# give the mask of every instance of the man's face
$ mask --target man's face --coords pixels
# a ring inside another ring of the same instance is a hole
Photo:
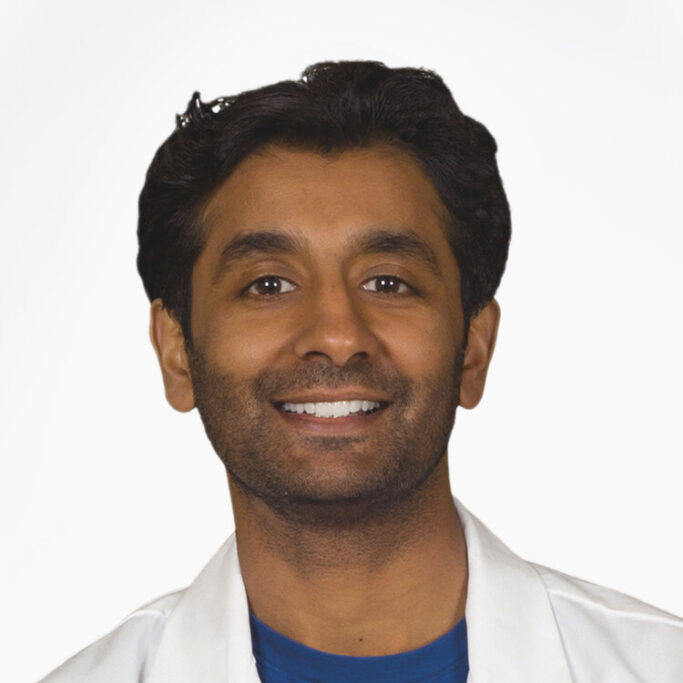
[[[428,177],[411,157],[392,148],[380,146],[325,155],[273,146],[244,160],[214,195],[204,213],[208,241],[193,270],[192,325],[193,349],[188,356],[194,398],[211,442],[237,486],[283,512],[293,507],[387,505],[410,495],[431,474],[445,452],[457,405],[464,333],[457,265],[444,233],[444,208]]]

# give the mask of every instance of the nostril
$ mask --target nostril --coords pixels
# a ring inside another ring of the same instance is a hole
[[[304,358],[315,359],[324,358],[333,364],[343,366],[356,358],[365,360],[369,358],[370,354],[365,351],[356,351],[349,355],[338,352],[327,352],[315,350],[305,351]]]

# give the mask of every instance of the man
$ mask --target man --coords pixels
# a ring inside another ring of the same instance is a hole
[[[457,406],[472,408],[480,401],[499,326],[499,306],[493,298],[505,265],[510,233],[509,209],[495,162],[496,143],[483,126],[460,112],[442,81],[431,72],[366,62],[314,64],[298,82],[285,82],[204,104],[196,95],[151,164],[140,199],[138,267],[151,302],[150,336],[160,363],[168,402],[180,412],[198,408],[210,441],[226,468],[237,530],[188,589],[150,603],[44,680],[49,681],[129,682],[426,681],[558,683],[606,681],[666,683],[683,680],[683,621],[637,600],[519,559],[453,497],[449,486],[447,446]]]

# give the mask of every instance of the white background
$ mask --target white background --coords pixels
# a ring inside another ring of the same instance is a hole
[[[206,439],[197,412],[181,416],[168,407],[147,333],[148,304],[135,269],[137,200],[148,164],[195,88],[207,99],[297,76],[312,61],[373,57],[393,66],[424,66],[440,73],[464,111],[487,124],[499,143],[499,162],[513,214],[513,243],[499,298],[504,316],[484,402],[473,412],[459,412],[450,450],[454,493],[517,553],[532,560],[626,592],[677,614],[683,613],[681,385],[683,381],[681,303],[681,57],[681,17],[671,1],[431,1],[145,2],[14,2],[0,9],[2,240],[0,250],[0,401],[1,681],[33,681],[109,629],[130,611],[153,597],[188,584],[233,527],[224,474]]]

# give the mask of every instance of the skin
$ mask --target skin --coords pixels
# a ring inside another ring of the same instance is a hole
[[[240,566],[252,612],[271,628],[310,647],[332,653],[358,656],[391,654],[422,647],[445,633],[464,617],[467,589],[467,557],[464,537],[451,497],[446,449],[457,405],[472,409],[480,400],[494,348],[500,312],[494,300],[472,319],[466,335],[460,299],[459,267],[445,237],[445,209],[428,177],[408,154],[384,145],[324,155],[272,145],[244,160],[210,199],[203,214],[207,240],[192,274],[192,344],[186,343],[179,324],[158,299],[151,304],[150,336],[159,359],[168,402],[180,412],[198,407],[211,442],[226,466],[234,513]],[[278,402],[318,393],[320,401],[342,391],[383,401],[376,415],[335,420],[285,416]],[[252,250],[221,272],[221,253],[234,237],[266,229],[297,239],[296,250],[273,253]],[[367,251],[358,245],[379,228],[415,236],[435,254],[433,264],[396,250]]]

